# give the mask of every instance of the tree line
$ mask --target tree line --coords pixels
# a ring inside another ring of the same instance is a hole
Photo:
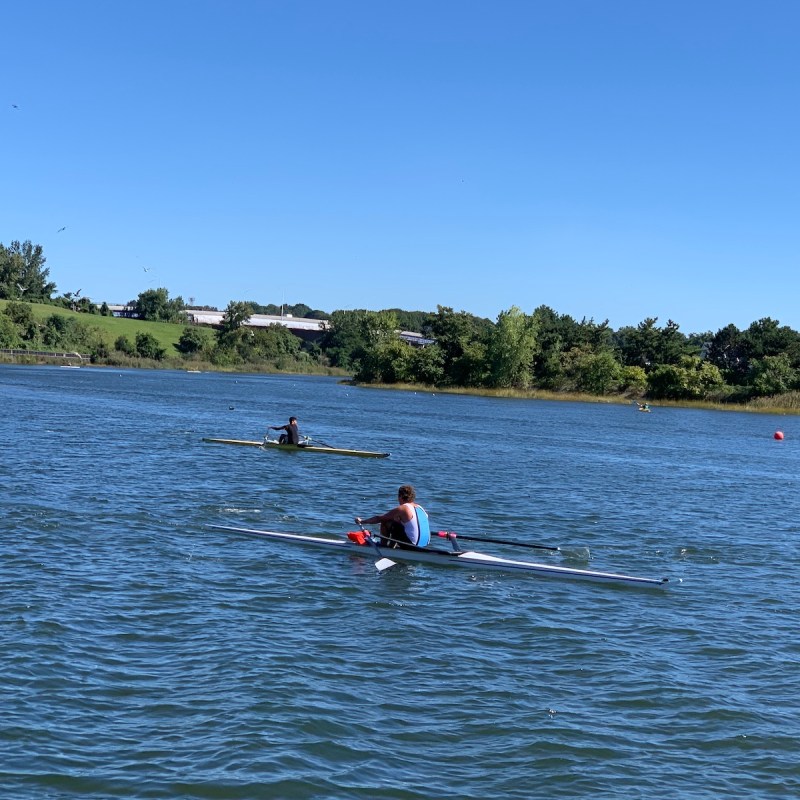
[[[323,349],[333,363],[352,371],[357,381],[388,383],[418,383],[435,386],[551,391],[605,395],[622,394],[660,399],[738,402],[800,390],[800,334],[770,318],[759,319],[743,331],[731,324],[715,332],[685,335],[673,320],[659,326],[657,318],[647,318],[639,324],[612,330],[607,321],[577,320],[543,305],[528,314],[515,306],[500,313],[494,322],[440,305],[419,328],[435,342],[420,349],[404,343],[397,334],[398,318],[394,312],[340,311],[332,313],[331,328],[324,338]]]
[[[40,245],[14,242],[7,248],[0,244],[0,298],[10,300],[0,319],[0,347],[83,348],[98,360],[112,359],[115,354],[158,360],[170,357],[205,361],[221,367],[244,368],[270,363],[278,368],[333,367],[352,374],[357,382],[493,389],[635,396],[662,399],[737,402],[800,391],[800,333],[770,318],[759,319],[742,331],[732,324],[713,332],[684,334],[673,320],[661,325],[651,316],[636,325],[612,330],[607,321],[577,320],[543,305],[528,313],[513,305],[493,321],[440,305],[435,312],[400,310],[336,310],[329,314],[302,304],[261,305],[253,301],[230,301],[213,333],[187,323],[186,305],[181,297],[170,298],[167,288],[149,289],[130,302],[138,319],[185,325],[172,353],[168,353],[149,333],[138,333],[134,342],[122,336],[111,346],[93,329],[77,319],[55,315],[37,324],[26,307],[29,302],[51,303],[89,314],[110,314],[105,303],[98,306],[76,292],[56,296]],[[328,327],[316,341],[302,341],[281,325],[255,329],[246,323],[253,314],[281,314],[327,320]],[[422,347],[411,345],[401,337],[401,331],[416,331],[433,342]]]

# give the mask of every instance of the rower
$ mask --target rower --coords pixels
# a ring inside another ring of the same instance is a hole
[[[398,491],[398,505],[385,513],[364,519],[356,516],[355,521],[360,525],[380,523],[380,546],[400,548],[426,548],[430,542],[430,526],[427,514],[423,507],[415,502],[416,494],[414,487],[410,485],[402,485]]]
[[[268,430],[281,430],[285,432],[279,435],[279,444],[289,444],[299,446],[300,444],[300,436],[296,417],[290,416],[288,424],[280,426],[270,426]]]

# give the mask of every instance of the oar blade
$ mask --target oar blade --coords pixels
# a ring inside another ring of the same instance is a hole
[[[396,563],[390,559],[386,558],[382,558],[374,563],[378,571],[381,572],[391,567],[396,565]]]

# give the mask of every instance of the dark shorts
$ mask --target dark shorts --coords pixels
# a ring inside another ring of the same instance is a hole
[[[395,522],[390,522],[388,528],[388,533],[391,540],[387,546],[402,548],[410,548],[414,546],[408,538],[402,524]]]

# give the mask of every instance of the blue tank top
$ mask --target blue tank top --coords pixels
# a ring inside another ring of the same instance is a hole
[[[409,541],[414,545],[418,547],[425,547],[430,544],[431,539],[429,522],[427,514],[421,506],[414,504],[410,504],[412,507],[412,518],[404,524],[404,531]]]

